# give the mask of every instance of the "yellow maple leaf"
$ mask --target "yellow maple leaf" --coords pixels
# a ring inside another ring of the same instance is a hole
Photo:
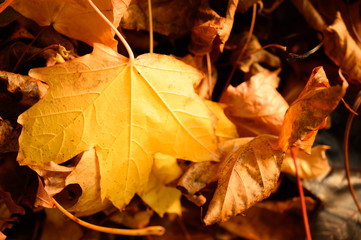
[[[117,207],[121,209],[130,201],[134,194],[143,191],[153,164],[153,154],[159,152],[179,158],[198,161],[218,160],[218,148],[214,128],[214,117],[193,89],[194,78],[203,77],[196,69],[169,56],[154,54],[144,54],[135,59],[134,65],[129,64],[128,60],[104,45],[96,44],[93,53],[62,64],[46,68],[32,69],[28,74],[49,84],[49,91],[44,98],[19,117],[18,121],[24,126],[19,140],[20,144],[18,160],[20,164],[38,165],[52,161],[59,164],[86,150],[95,148],[99,159],[102,198],[108,198]]]

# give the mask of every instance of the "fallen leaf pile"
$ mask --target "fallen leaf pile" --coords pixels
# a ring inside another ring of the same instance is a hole
[[[291,148],[295,151],[300,178],[307,179],[326,176],[331,170],[326,153],[330,146],[314,144],[318,131],[326,126],[329,117],[346,93],[347,88],[358,89],[361,81],[359,31],[361,18],[355,16],[355,25],[345,17],[345,8],[332,8],[333,14],[325,12],[317,0],[300,1],[292,0],[293,4],[280,1],[199,1],[152,0],[153,28],[149,27],[148,0],[94,0],[95,4],[129,42],[131,50],[115,37],[115,33],[91,6],[88,1],[15,0],[5,8],[9,1],[0,4],[0,115],[0,240],[12,235],[11,228],[19,215],[27,214],[24,208],[34,212],[53,207],[52,197],[74,215],[102,223],[101,216],[115,224],[137,229],[158,223],[168,229],[164,239],[188,239],[193,238],[212,239],[215,234],[231,238],[271,239],[271,230],[275,227],[277,239],[286,239],[293,235],[291,231],[282,232],[277,223],[262,224],[262,215],[270,222],[274,213],[279,224],[289,220],[288,226],[294,227],[299,239],[304,238],[301,216],[295,217],[294,212],[300,213],[299,198],[283,190],[284,182],[297,174],[290,152]],[[87,238],[91,233],[94,239],[104,239],[102,234],[85,232],[75,224],[69,224],[56,211],[46,209],[40,239],[46,239],[56,232],[69,239]],[[292,44],[287,41],[297,35],[286,27],[288,19],[284,19],[285,26],[278,27],[280,16],[288,11],[305,16],[299,27],[313,28],[322,33],[316,41],[323,41],[324,47],[315,53],[303,54],[301,50],[314,48],[314,42],[303,40]],[[309,213],[317,212],[316,202],[320,200],[310,194],[307,199]],[[148,34],[154,31],[154,53],[149,53]],[[249,34],[252,11],[257,15],[255,32]],[[296,61],[306,61],[313,54],[320,54],[320,59],[307,65]],[[335,73],[339,67],[348,77],[348,81],[339,78]],[[256,233],[257,225],[266,229],[263,233]],[[293,101],[285,101],[288,94],[294,96]],[[303,71],[310,78],[296,75]],[[226,81],[233,69],[235,74]],[[294,85],[292,92],[286,87]],[[287,49],[278,44],[290,45]]]

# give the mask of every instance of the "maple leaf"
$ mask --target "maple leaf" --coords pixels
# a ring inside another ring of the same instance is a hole
[[[38,165],[53,161],[57,163],[64,162],[84,151],[95,148],[99,161],[102,198],[108,198],[118,208],[123,208],[135,194],[143,191],[153,164],[153,154],[159,152],[179,158],[197,161],[218,160],[218,148],[214,128],[214,117],[202,101],[195,93],[193,87],[194,79],[203,77],[197,70],[169,56],[154,54],[144,54],[135,59],[134,65],[129,64],[128,60],[104,45],[96,44],[93,53],[56,66],[31,70],[28,74],[49,84],[49,91],[44,98],[20,116],[18,120],[24,127],[19,139],[20,145],[18,158],[19,164]]]
[[[219,221],[225,221],[247,209],[257,202],[262,200],[270,195],[272,190],[275,188],[280,172],[283,156],[283,151],[277,145],[277,137],[269,135],[260,135],[230,154],[222,163],[218,171],[218,183],[217,188],[211,201],[207,212],[204,218],[205,225],[209,225]]]
[[[291,146],[297,142],[298,146],[302,147],[305,151],[309,153],[318,130],[324,127],[327,116],[336,108],[339,102],[344,95],[348,86],[347,82],[343,81],[341,86],[339,85],[330,87],[327,77],[322,67],[315,67],[305,87],[296,100],[290,106],[285,115],[279,142],[281,148],[285,151]]]
[[[111,29],[98,15],[86,0],[70,0],[66,1],[60,0],[36,0],[32,1],[20,0],[12,2],[11,6],[17,11],[26,17],[31,19],[41,26],[47,26],[52,25],[56,31],[72,38],[83,41],[92,46],[95,42],[103,43],[113,48],[117,47],[117,41],[114,40],[114,34]],[[131,0],[95,0],[94,3],[115,26],[119,25],[121,19]]]

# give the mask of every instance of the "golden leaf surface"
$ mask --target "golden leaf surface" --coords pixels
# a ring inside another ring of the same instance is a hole
[[[268,135],[261,135],[241,146],[237,150],[233,152],[222,162],[218,172],[218,183],[217,188],[211,201],[207,212],[204,219],[205,224],[208,225],[221,221],[226,221],[231,217],[239,214],[253,205],[257,202],[267,198],[275,187],[279,177],[283,156],[282,150],[278,148],[277,143],[278,140],[276,136]]]
[[[86,0],[70,0],[66,1],[60,0],[37,0],[29,1],[23,0],[13,1],[11,5],[14,9],[24,16],[33,20],[41,26],[53,26],[56,31],[69,37],[86,42],[91,46],[96,42],[102,43],[113,48],[117,47],[117,41],[114,40],[114,34],[109,26],[98,15]],[[94,0],[93,2],[116,27],[118,26],[123,15],[130,3],[130,0]]]
[[[62,64],[46,68],[32,69],[28,74],[49,84],[49,91],[44,98],[20,116],[18,122],[24,126],[19,140],[20,144],[18,160],[21,165],[40,165],[51,161],[62,163],[84,151],[95,148],[99,159],[102,198],[109,198],[117,208],[121,208],[128,203],[135,193],[143,191],[153,164],[153,154],[158,152],[180,158],[195,161],[218,160],[218,147],[214,130],[214,117],[202,101],[195,93],[193,87],[194,78],[203,77],[197,70],[169,56],[153,54],[142,55],[135,59],[134,66],[130,65],[127,59],[104,45],[96,44],[93,53]]]
[[[307,146],[303,148],[309,153],[315,136],[318,130],[324,127],[326,119],[331,112],[335,109],[345,93],[348,86],[347,82],[343,81],[341,85],[330,86],[326,75],[322,67],[315,67],[304,89],[295,101],[294,101],[286,112],[280,136],[280,147],[285,151],[294,144],[298,142],[298,146],[302,147],[302,145]],[[299,141],[306,141],[306,144],[299,143]],[[312,140],[311,142],[307,140]]]
[[[295,149],[296,161],[298,168],[300,178],[308,179],[315,178],[325,174],[330,171],[331,168],[328,161],[326,154],[326,150],[331,148],[326,145],[318,145],[313,147],[310,155],[301,150],[297,148]],[[281,171],[289,173],[296,176],[296,172],[294,162],[291,155],[288,150],[285,156],[282,166]]]
[[[171,156],[159,153],[154,154],[154,162],[152,170],[147,184],[143,193],[140,194],[142,200],[146,203],[156,212],[163,218],[164,213],[175,213],[181,216],[181,205],[180,201],[181,193],[178,189],[165,185],[176,179],[181,175],[182,171],[178,165],[176,158]]]

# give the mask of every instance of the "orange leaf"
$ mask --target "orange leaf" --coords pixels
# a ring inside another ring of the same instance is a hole
[[[343,81],[342,85],[338,85],[330,87],[325,73],[322,67],[316,67],[313,71],[304,89],[286,112],[279,141],[280,147],[285,151],[298,141],[311,140],[307,142],[306,146],[302,143],[297,145],[299,146],[309,153],[312,145],[313,139],[318,130],[324,127],[325,120],[330,113],[336,108],[339,102],[344,95],[348,86],[347,82]]]

